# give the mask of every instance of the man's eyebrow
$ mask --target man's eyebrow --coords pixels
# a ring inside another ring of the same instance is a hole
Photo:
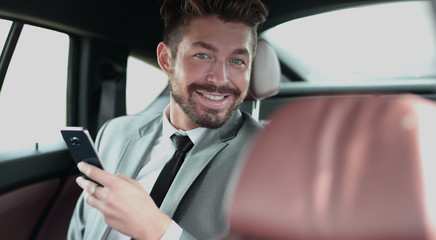
[[[237,49],[233,51],[234,54],[243,55],[250,56],[250,54],[248,50],[249,49],[243,48],[239,48],[241,49]]]
[[[207,43],[206,43],[202,41],[199,41],[192,43],[192,46],[195,47],[199,47],[216,52],[218,52],[218,50],[214,45]],[[249,49],[244,48],[240,48],[233,51],[233,54],[244,55],[245,55],[249,56],[250,54],[248,50]]]
[[[211,44],[206,43],[201,41],[199,41],[192,43],[192,46],[195,47],[200,47],[216,52],[219,50],[216,47]]]

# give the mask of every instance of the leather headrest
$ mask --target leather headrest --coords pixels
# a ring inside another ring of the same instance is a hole
[[[250,84],[250,88],[249,93],[246,100],[261,100],[268,97],[272,96],[278,93],[280,87],[280,83],[281,73],[279,61],[277,55],[270,45],[263,39],[259,39],[258,42],[256,53],[252,66],[252,72]]]
[[[339,240],[352,239],[356,240],[383,239],[435,239],[436,213],[436,103],[414,95],[392,96],[379,96],[345,96],[296,100],[282,107],[272,115],[271,122],[260,133],[247,153],[247,157],[236,183],[228,213],[231,223],[232,237],[226,239],[264,239]]]

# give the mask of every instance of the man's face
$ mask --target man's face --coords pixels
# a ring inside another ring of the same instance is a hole
[[[193,18],[188,28],[178,47],[177,56],[171,60],[170,88],[172,101],[171,108],[178,112],[174,117],[171,113],[172,122],[177,120],[172,118],[188,118],[198,126],[210,128],[217,128],[223,125],[230,116],[233,110],[241,104],[247,93],[251,71],[252,50],[251,28],[243,23],[224,22],[215,17]]]

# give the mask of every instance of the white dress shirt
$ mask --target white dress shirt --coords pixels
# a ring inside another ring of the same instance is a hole
[[[143,167],[136,178],[143,186],[147,193],[150,193],[153,186],[166,162],[170,160],[175,151],[175,148],[170,138],[173,134],[186,135],[190,138],[194,145],[199,142],[200,139],[206,130],[205,128],[198,128],[187,131],[177,129],[169,122],[169,106],[167,106],[164,111],[163,118],[162,131],[154,143],[154,145],[150,153],[146,159]],[[162,240],[171,240],[180,239],[182,232],[181,227],[176,223],[173,220],[170,226],[161,239]],[[131,238],[113,229],[111,229],[106,240],[128,240]]]

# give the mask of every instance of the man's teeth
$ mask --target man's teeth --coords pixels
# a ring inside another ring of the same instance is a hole
[[[223,97],[225,96],[216,96],[205,94],[202,95],[207,98],[212,100],[219,101],[225,98]]]

